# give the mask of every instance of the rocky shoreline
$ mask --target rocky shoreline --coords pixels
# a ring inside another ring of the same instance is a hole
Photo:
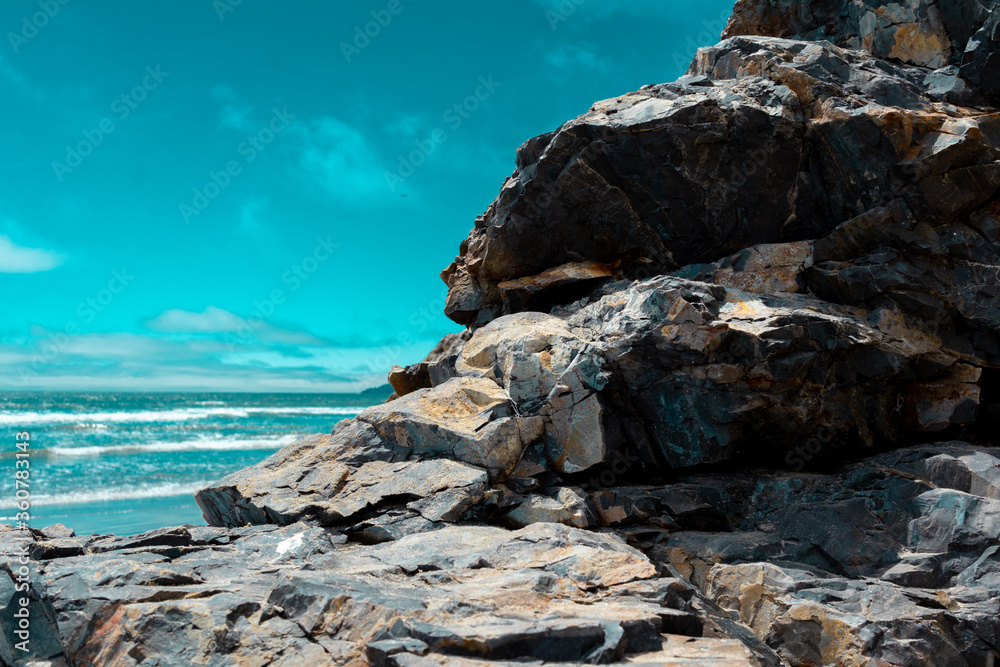
[[[597,103],[586,114],[518,149],[516,169],[442,275],[450,288],[446,313],[468,330],[446,337],[422,364],[392,370],[393,398],[197,493],[209,527],[171,527],[131,537],[78,536],[61,526],[24,532],[2,527],[5,554],[28,554],[33,574],[29,592],[16,592],[17,558],[0,563],[0,662],[22,660],[13,645],[17,598],[29,595],[33,659],[56,665],[304,665],[647,664],[695,667],[799,665],[993,667],[1000,650],[1000,286],[1000,11],[976,0],[882,4],[867,0],[739,0],[721,43],[702,49],[682,79]]]

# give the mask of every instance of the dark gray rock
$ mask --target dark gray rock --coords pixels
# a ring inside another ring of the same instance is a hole
[[[701,623],[690,602],[695,592],[680,580],[657,577],[657,570],[643,554],[611,537],[553,524],[537,524],[516,532],[485,526],[452,527],[408,536],[390,544],[367,546],[349,543],[329,529],[298,523],[283,527],[257,527],[213,530],[209,541],[192,537],[193,526],[165,529],[128,538],[98,537],[84,554],[31,564],[32,656],[65,665],[214,664],[334,665],[367,658],[372,664],[396,664],[402,654],[487,659],[607,663],[646,654],[653,659],[683,656],[661,632],[701,634]],[[9,569],[0,573],[0,618],[9,630],[13,586]],[[704,645],[730,657],[733,665],[751,665],[748,651],[730,642],[713,640]],[[172,548],[187,546],[185,553],[164,552],[164,541]],[[4,660],[11,664],[10,646],[0,643]]]
[[[653,558],[687,579],[721,608],[733,610],[765,643],[790,663],[864,664],[867,659],[891,664],[956,665],[990,665],[1000,634],[1000,593],[996,589],[998,517],[1000,506],[993,498],[1000,473],[1000,453],[961,443],[941,443],[884,454],[844,468],[832,475],[794,475],[763,472],[729,480],[729,526],[720,532],[678,531],[662,534],[647,546]]]
[[[753,245],[816,239],[851,219],[897,202],[917,221],[938,227],[986,202],[997,191],[995,119],[971,108],[936,107],[932,96],[940,97],[943,72],[932,77],[926,68],[897,64],[829,44],[768,37],[735,37],[699,52],[690,72],[713,82],[712,86],[692,86],[689,81],[654,86],[595,105],[589,112],[552,133],[527,142],[518,152],[518,168],[462,246],[461,255],[442,275],[450,285],[448,313],[459,322],[479,326],[504,313],[543,308],[509,297],[509,284],[539,279],[560,267],[598,262],[610,273],[634,278],[676,270],[689,264],[718,260]],[[594,289],[581,274],[575,290],[563,285],[561,295],[549,295],[548,304],[574,300]]]

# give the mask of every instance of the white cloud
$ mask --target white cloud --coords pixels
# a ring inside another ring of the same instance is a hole
[[[550,68],[560,74],[583,71],[593,73],[606,71],[608,67],[606,61],[600,57],[597,45],[586,43],[560,43],[553,47],[546,45],[543,58]]]
[[[0,236],[0,273],[34,273],[52,270],[62,264],[66,258],[62,255],[48,250],[23,247],[13,242],[9,236]]]
[[[236,337],[235,342],[242,344],[254,341],[306,346],[322,346],[325,342],[306,332],[284,329],[252,316],[242,317],[232,312],[209,305],[202,313],[174,309],[168,310],[146,323],[149,329],[162,333],[208,335],[230,335]]]
[[[262,343],[249,343],[236,348],[223,341],[211,339],[191,339],[122,333],[93,334],[59,337],[53,332],[45,332],[19,344],[0,344],[0,390],[27,390],[254,391],[351,392],[385,384],[385,371],[379,366],[373,370],[373,360],[381,361],[387,352],[379,348],[354,349],[276,346]],[[164,319],[180,324],[208,329],[230,322],[231,318],[224,312],[211,312],[200,320],[174,315]],[[408,363],[423,356],[430,343],[424,341],[419,352],[392,349],[396,356],[385,363]]]
[[[222,333],[235,331],[243,322],[242,318],[229,311],[212,306],[208,306],[204,312],[199,313],[175,309],[169,310],[146,323],[150,328],[157,331],[172,333]]]
[[[212,95],[215,100],[223,105],[220,114],[219,128],[233,129],[242,132],[252,132],[258,129],[250,119],[253,108],[250,104],[241,99],[231,88],[223,85],[216,85],[212,90]]]
[[[362,132],[332,116],[324,116],[307,123],[302,123],[288,129],[294,132],[299,141],[300,166],[309,177],[316,180],[333,196],[352,197],[373,192],[385,188],[384,170],[376,158],[372,144]]]

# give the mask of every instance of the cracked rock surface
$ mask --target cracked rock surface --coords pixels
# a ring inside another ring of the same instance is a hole
[[[0,527],[0,663],[13,664],[17,598],[30,598],[34,659],[54,665],[475,665],[618,664],[695,666],[993,667],[1000,654],[1000,242],[1000,9],[979,0],[875,2],[871,0],[738,0],[722,42],[700,50],[685,77],[596,103],[587,113],[520,147],[513,173],[442,275],[449,288],[446,313],[467,330],[447,336],[420,364],[392,369],[393,398],[197,492],[208,526],[176,526],[134,536],[78,536],[62,525],[24,533]],[[31,573],[28,591],[15,590],[21,566]]]

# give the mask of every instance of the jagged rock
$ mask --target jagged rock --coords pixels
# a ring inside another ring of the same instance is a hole
[[[514,402],[520,414],[536,414],[544,418],[548,450],[555,469],[567,473],[580,472],[602,462],[607,453],[604,443],[601,407],[595,393],[604,387],[607,377],[586,341],[572,332],[568,323],[540,313],[522,313],[483,328],[471,338],[456,365],[458,374],[485,377],[501,385]]]
[[[75,531],[60,523],[58,523],[43,528],[36,531],[32,531],[35,535],[51,539],[71,538],[76,537]]]
[[[450,285],[449,312],[457,321],[478,326],[525,306],[504,297],[499,285],[540,275],[570,258],[604,262],[626,278],[668,272],[737,254],[712,277],[734,287],[786,292],[794,279],[798,291],[812,291],[826,299],[872,309],[874,297],[933,321],[934,293],[943,292],[937,329],[984,349],[991,364],[996,364],[996,296],[989,286],[996,281],[997,245],[993,208],[979,209],[999,188],[997,117],[972,109],[937,105],[928,96],[927,69],[874,60],[871,55],[826,44],[765,37],[736,37],[700,51],[690,71],[702,79],[655,86],[603,103],[555,132],[527,143],[519,150],[518,169],[462,247],[462,254],[443,275]],[[875,284],[848,293],[830,284],[829,273],[858,282],[877,263],[885,268]],[[965,332],[957,319],[971,316],[976,333]],[[816,248],[796,243],[815,238]]]
[[[948,442],[880,454],[829,474],[758,471],[690,476],[664,486],[617,487],[603,491],[629,510],[617,528],[676,578],[662,578],[654,562],[612,536],[551,523],[534,523],[516,532],[480,525],[437,527],[370,547],[354,543],[336,530],[301,523],[228,529],[177,527],[131,537],[93,536],[80,554],[32,563],[38,614],[52,619],[46,652],[85,664],[136,664],[137,659],[235,664],[266,653],[278,664],[291,664],[305,656],[318,664],[343,664],[364,655],[371,664],[449,664],[455,661],[550,661],[698,665],[697,656],[722,664],[867,664],[987,665],[1000,635],[1000,460],[993,451],[963,443]],[[662,632],[699,635],[713,633],[702,644],[665,636]],[[746,648],[718,640],[718,636],[737,638]],[[586,502],[581,491],[574,491],[575,503]],[[46,541],[25,531],[24,540]]]
[[[231,526],[266,523],[288,524],[310,516],[327,525],[349,525],[376,511],[406,504],[430,521],[452,521],[481,500],[487,480],[500,478],[516,465],[525,447],[543,435],[541,417],[517,417],[508,395],[497,384],[481,378],[455,378],[437,387],[420,390],[391,402],[365,410],[355,419],[340,423],[331,436],[314,435],[289,446],[255,466],[236,473],[195,494],[209,524]]]
[[[939,665],[989,665],[1000,637],[1000,602],[996,538],[1000,530],[1000,504],[994,499],[1000,482],[1000,456],[963,443],[942,443],[884,454],[847,467],[833,475],[794,475],[769,473],[734,476],[699,486],[706,502],[713,498],[708,492],[724,495],[725,532],[679,531],[661,534],[649,553],[702,590],[715,604],[738,613],[740,619],[790,664],[867,665],[876,659],[888,664]]]
[[[392,366],[388,378],[397,398],[403,396],[422,388],[429,388],[443,383],[455,375],[454,369],[457,358],[471,333],[466,331],[446,335],[422,362],[406,367]]]
[[[665,648],[658,652],[632,656],[627,654],[621,664],[627,665],[669,667],[703,667],[707,665],[724,665],[728,667],[755,667],[759,665],[739,641],[729,639],[707,638],[695,638],[687,636],[671,636],[667,635]],[[379,662],[378,658],[371,658],[371,665],[397,665],[401,667],[538,667],[560,663],[519,660],[512,662],[491,660],[487,661],[422,653],[424,644],[411,639],[403,649],[404,641],[392,640],[384,643],[389,650],[398,649],[387,662]],[[383,656],[383,648],[378,653]]]
[[[33,564],[32,646],[35,657],[53,659],[53,664],[260,664],[344,664],[367,655],[372,664],[403,664],[399,656],[419,654],[431,659],[553,660],[604,663],[650,654],[650,659],[721,655],[750,664],[748,653],[731,642],[710,641],[686,648],[681,637],[660,635],[668,620],[674,631],[685,617],[692,632],[701,632],[689,603],[694,591],[678,580],[657,578],[656,570],[644,555],[610,537],[552,524],[536,524],[515,533],[492,527],[454,527],[407,537],[390,544],[370,546],[343,543],[343,536],[327,529],[297,525],[223,529],[197,537],[195,527],[181,527],[123,539],[98,537],[103,550]],[[178,554],[163,554],[158,547],[183,537],[188,550]],[[11,583],[10,574],[0,572],[0,593]],[[9,596],[0,595],[1,610],[10,608]]]
[[[788,246],[759,246],[713,265],[696,265],[680,273],[698,280],[664,277],[628,283],[610,283],[589,298],[547,313],[523,313],[503,316],[476,331],[457,363],[457,373],[494,380],[508,392],[519,414],[543,417],[548,466],[557,473],[578,473],[625,458],[633,459],[631,474],[717,462],[748,451],[782,459],[796,446],[820,435],[828,455],[838,448],[902,440],[914,433],[973,423],[981,397],[981,368],[965,362],[988,363],[988,359],[973,359],[974,350],[940,338],[886,304],[875,315],[799,292],[799,285],[819,280],[810,274],[816,253],[811,244],[797,243]],[[832,248],[833,239],[815,245]],[[869,415],[862,423],[852,416]],[[981,355],[992,359],[989,347]]]
[[[371,424],[380,437],[418,456],[447,456],[487,469],[493,478],[502,477],[514,467],[525,448],[540,436],[541,419],[521,418],[517,414],[509,396],[496,383],[476,378],[454,378],[441,385],[414,393],[390,403],[368,409],[358,416],[358,420]]]
[[[959,65],[968,51],[979,47],[970,43],[988,25],[991,33],[997,20],[991,4],[975,0],[953,0],[948,3],[939,3],[932,0],[912,0],[908,2],[877,2],[873,0],[861,0],[850,2],[810,2],[806,0],[778,0],[771,2],[760,2],[756,0],[738,0],[723,36],[758,35],[789,37],[813,41],[829,40],[841,46],[866,52],[883,59],[890,59],[934,69],[948,64]]]
[[[478,329],[455,366],[459,374],[491,378],[507,389],[521,414],[543,416],[549,469],[565,475],[600,469],[617,458],[638,456],[633,475],[723,460],[753,448],[786,449],[818,435],[847,446],[910,442],[915,434],[973,424],[997,402],[995,373],[1000,367],[1000,151],[1000,117],[976,109],[939,104],[928,90],[942,83],[923,66],[936,58],[890,56],[879,43],[814,42],[768,36],[736,36],[699,52],[686,78],[596,104],[589,113],[520,147],[517,168],[444,275],[450,286],[449,314]],[[510,298],[508,286],[544,284],[550,275],[568,276],[566,266],[597,266],[605,269],[596,290],[585,278],[538,303]],[[784,15],[756,19],[755,34],[798,35],[773,25]],[[645,277],[630,284],[619,279],[666,272],[692,282],[669,284]],[[939,10],[931,4],[898,11],[929,22]],[[985,12],[966,25],[965,40],[987,20]],[[632,314],[636,299],[646,299],[645,311]],[[884,26],[886,34],[903,34],[896,24]],[[738,11],[731,26],[751,20]],[[544,307],[550,314],[515,310]]]
[[[286,524],[307,516],[313,516],[327,525],[343,525],[392,503],[407,503],[419,513],[433,517],[432,521],[453,520],[482,496],[488,477],[485,470],[470,465],[444,459],[422,461],[371,461],[353,469],[337,461],[325,469],[318,467],[313,469],[317,477],[325,473],[330,474],[321,490],[301,484],[283,489],[263,489],[257,492],[239,481],[254,479],[254,472],[243,471],[237,479],[226,478],[217,485],[199,492],[198,499],[209,520],[218,525],[237,525],[272,522]],[[315,453],[317,457],[326,456],[325,445],[323,450]],[[285,463],[283,458],[270,465]]]
[[[515,527],[524,527],[536,523],[558,523],[585,529],[596,524],[594,513],[588,506],[587,501],[581,490],[561,486],[553,496],[531,495],[526,498],[513,509],[505,514],[505,520]]]

